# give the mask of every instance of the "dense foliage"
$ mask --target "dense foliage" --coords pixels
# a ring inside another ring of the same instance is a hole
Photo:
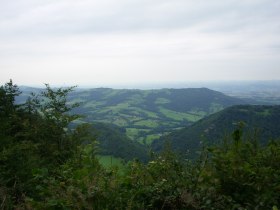
[[[52,90],[48,85],[45,91],[20,105],[14,104],[14,97],[20,93],[17,87],[10,82],[0,88],[0,124],[1,128],[0,132],[0,209],[7,209],[272,209],[276,210],[280,205],[280,143],[272,140],[268,145],[261,146],[255,138],[249,138],[243,134],[242,128],[237,128],[232,135],[224,139],[223,144],[204,149],[197,161],[190,161],[183,159],[171,152],[167,144],[161,154],[152,154],[149,163],[143,163],[136,160],[129,162],[121,172],[117,168],[105,169],[100,165],[96,157],[96,143],[91,134],[91,126],[83,125],[69,130],[68,124],[78,116],[70,115],[68,111],[76,104],[69,105],[66,101],[67,95],[71,89],[62,89]]]
[[[38,171],[47,171],[54,175],[59,167],[79,153],[78,149],[85,135],[80,127],[75,130],[68,130],[68,124],[79,116],[67,114],[76,104],[68,105],[66,99],[67,95],[73,88],[53,90],[46,84],[46,90],[37,95],[31,95],[24,104],[15,104],[15,97],[20,94],[19,88],[11,81],[0,88],[0,138],[1,142],[0,147],[0,186],[1,208],[3,208],[11,203],[18,204],[23,202],[26,197],[37,197],[38,193],[34,177]]]

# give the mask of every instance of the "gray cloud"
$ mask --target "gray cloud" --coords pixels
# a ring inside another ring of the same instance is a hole
[[[2,78],[17,77],[19,70],[31,73],[40,68],[47,80],[48,74],[53,74],[57,71],[64,75],[79,68],[81,75],[97,74],[99,79],[110,82],[115,81],[104,77],[115,71],[119,72],[118,80],[134,80],[129,72],[148,74],[154,72],[152,80],[182,79],[188,74],[189,78],[197,79],[203,74],[209,75],[207,79],[238,79],[251,78],[280,79],[280,71],[276,71],[280,63],[280,14],[280,0],[208,0],[109,0],[103,1],[81,0],[47,0],[43,1],[29,0],[18,0],[8,1],[0,0],[0,69],[7,69]],[[73,78],[77,78],[77,74],[72,73]],[[155,75],[163,74],[162,79]],[[238,73],[228,72],[229,69]],[[205,70],[213,73],[206,74]],[[139,79],[146,76],[138,76]],[[87,82],[81,78],[81,82]],[[47,69],[52,67],[52,71]]]
[[[194,1],[178,0],[145,1],[136,0],[104,1],[103,3],[94,1],[75,1],[71,0],[51,1],[47,1],[43,4],[33,1],[28,0],[24,1],[16,0],[11,3],[2,3],[0,21],[0,28],[3,33],[8,32],[8,33],[17,32],[36,34],[48,33],[56,35],[60,33],[89,33],[140,30],[147,30],[183,28],[195,27],[203,24],[212,23],[211,28],[206,26],[205,30],[209,32],[217,32],[242,30],[247,27],[265,27],[261,24],[267,24],[275,26],[279,28],[279,12],[280,6],[278,0],[268,0],[242,1],[232,0],[224,1],[218,0],[206,1],[198,0]]]

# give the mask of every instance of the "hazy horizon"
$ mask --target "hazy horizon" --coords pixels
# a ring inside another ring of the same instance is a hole
[[[80,85],[78,84],[59,84],[45,83],[50,85],[54,88],[76,86],[76,89],[82,89],[101,88],[124,89],[141,89],[145,90],[152,89],[157,89],[172,88],[176,89],[185,88],[207,88],[219,90],[226,89],[235,88],[241,88],[251,86],[249,87],[255,88],[258,86],[271,87],[276,88],[280,88],[280,80],[238,80],[232,81],[234,80],[228,81],[224,80],[214,81],[215,80],[209,81],[193,81],[175,82],[141,83],[125,83],[103,84]],[[27,85],[18,83],[13,80],[13,83],[17,85],[22,88],[43,88],[45,87],[44,83],[40,85],[33,85],[31,84]]]
[[[210,1],[194,0],[157,0],[153,1],[139,0],[109,0],[105,1],[95,0],[91,1],[57,0],[40,1],[30,0],[14,0],[12,1],[0,1],[0,64],[1,74],[0,83],[4,83],[11,78],[16,84],[37,86],[47,82],[56,86],[75,85],[84,86],[93,85],[155,83],[179,83],[187,81],[226,80],[280,80],[280,0],[231,0],[227,1],[217,0]]]

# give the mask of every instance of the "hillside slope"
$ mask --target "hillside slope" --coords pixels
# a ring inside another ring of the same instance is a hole
[[[163,146],[164,142],[168,140],[174,149],[183,153],[190,151],[191,155],[192,155],[201,148],[203,142],[207,144],[212,144],[220,142],[225,136],[231,133],[241,121],[245,123],[244,129],[245,135],[257,129],[257,135],[262,143],[266,143],[270,138],[279,138],[280,134],[280,106],[267,106],[240,105],[236,106],[230,107],[211,115],[199,121],[188,127],[171,133],[153,142],[152,147],[156,150],[160,150]]]
[[[137,142],[133,141],[126,136],[125,131],[125,130],[120,128],[117,126],[108,124],[100,123],[93,123],[92,126],[92,133],[96,138],[98,142],[99,154],[104,155],[111,155],[115,157],[121,158],[127,161],[135,159],[138,159],[145,162],[148,160],[148,151],[144,146]]]

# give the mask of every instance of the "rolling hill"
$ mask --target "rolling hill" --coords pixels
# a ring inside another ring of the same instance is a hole
[[[97,88],[81,91],[73,92],[70,96],[70,102],[78,102],[82,105],[73,111],[86,117],[81,120],[88,122],[100,122],[114,124],[125,129],[128,136],[132,139],[148,145],[155,139],[173,130],[181,128],[190,125],[208,115],[214,113],[232,105],[241,104],[246,103],[240,99],[227,96],[219,92],[204,88],[170,89],[148,90],[98,88]]]
[[[163,148],[163,143],[167,140],[171,143],[172,147],[177,151],[184,153],[189,151],[191,156],[200,149],[203,142],[209,145],[221,142],[224,137],[232,132],[237,126],[238,122],[245,122],[244,131],[245,135],[255,133],[260,140],[261,143],[267,143],[271,139],[279,138],[280,134],[280,106],[243,105],[237,105],[225,109],[200,120],[192,125],[183,129],[173,132],[153,142],[152,146],[154,150],[159,150]]]
[[[150,145],[152,141],[159,138],[163,135],[175,130],[188,126],[197,121],[211,114],[233,105],[246,103],[245,101],[234,97],[227,96],[222,93],[205,88],[166,89],[147,90],[127,89],[96,88],[94,89],[78,89],[69,95],[69,102],[73,103],[77,102],[81,105],[72,112],[83,115],[85,117],[78,122],[98,122],[116,125],[125,129],[125,131],[128,137],[143,144]],[[17,100],[19,102],[24,101],[31,91],[38,93],[41,89],[22,87],[23,94]]]

